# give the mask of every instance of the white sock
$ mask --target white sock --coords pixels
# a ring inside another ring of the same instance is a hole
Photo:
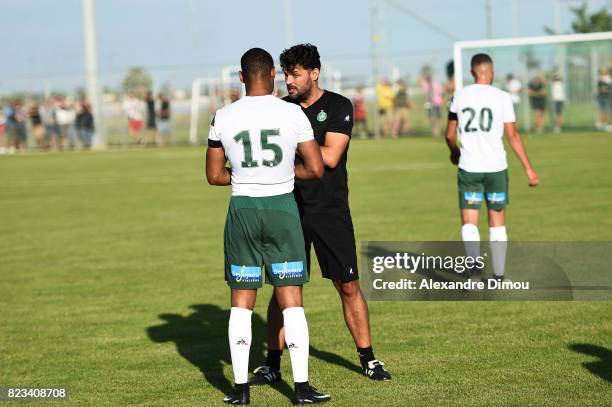
[[[464,241],[464,245],[466,253],[466,255],[475,259],[476,257],[480,256],[480,237],[478,229],[476,225],[472,224],[464,224],[461,229],[462,239]]]
[[[228,328],[228,334],[234,378],[235,384],[243,384],[248,382],[248,372],[249,356],[252,336],[251,325],[251,319],[252,311],[244,308],[232,307],[231,310]]]
[[[507,235],[505,226],[490,227],[490,243],[492,258],[494,276],[499,277],[504,276],[507,247]]]
[[[282,311],[284,320],[285,339],[290,355],[294,382],[299,383],[308,381],[309,334],[303,307],[291,307]]]

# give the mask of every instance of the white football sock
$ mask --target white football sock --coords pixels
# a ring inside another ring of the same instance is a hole
[[[243,384],[248,382],[248,372],[249,356],[252,336],[251,325],[251,319],[252,311],[244,308],[232,307],[231,310],[228,328],[228,334],[234,378],[235,384]]]
[[[490,227],[490,238],[489,236],[492,258],[494,276],[499,277],[504,276],[507,247],[507,235],[505,226]]]
[[[303,307],[291,307],[282,311],[284,320],[285,339],[290,355],[294,382],[299,383],[308,381],[309,334]]]
[[[476,225],[472,224],[464,224],[461,229],[462,239],[464,241],[464,245],[466,253],[466,255],[475,259],[476,257],[480,256],[480,237],[478,229]]]

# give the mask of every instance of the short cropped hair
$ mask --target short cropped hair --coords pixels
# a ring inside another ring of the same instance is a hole
[[[478,66],[482,64],[493,64],[493,61],[491,57],[487,54],[483,53],[479,53],[479,54],[474,55],[471,60],[471,68],[473,69]]]
[[[274,62],[272,56],[266,51],[260,48],[252,48],[245,52],[241,58],[241,69],[244,76],[249,77],[254,77],[269,74],[272,69],[274,69]]]
[[[321,67],[320,56],[316,46],[308,43],[293,46],[290,48],[283,51],[280,56],[280,63],[283,70],[288,71],[292,70],[298,65],[306,69],[320,69]]]

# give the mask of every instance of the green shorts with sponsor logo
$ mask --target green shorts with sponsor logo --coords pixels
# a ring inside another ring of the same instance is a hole
[[[293,194],[289,193],[281,195],[264,197],[232,196],[225,224],[224,239],[225,267],[225,279],[230,288],[245,289],[254,289],[262,287],[263,281],[274,286],[287,286],[302,285],[309,281],[304,242],[298,209]]]
[[[509,202],[508,191],[508,175],[507,170],[497,172],[483,173],[479,173],[469,172],[459,169],[457,178],[459,197],[459,205],[461,209],[479,209],[484,199],[486,200],[487,208],[499,211],[503,210]]]

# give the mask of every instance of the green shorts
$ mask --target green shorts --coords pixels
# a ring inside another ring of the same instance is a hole
[[[287,194],[265,197],[232,196],[225,224],[224,239],[225,267],[225,279],[230,288],[245,289],[254,289],[262,287],[263,282],[262,269],[264,270],[266,283],[276,286],[293,286],[302,285],[309,281],[304,241],[298,209],[292,192]]]
[[[503,210],[509,202],[508,191],[508,175],[507,170],[497,172],[485,173],[475,173],[469,172],[459,169],[457,178],[459,198],[459,205],[461,209],[480,209],[483,199],[486,199],[487,208],[499,211]]]

